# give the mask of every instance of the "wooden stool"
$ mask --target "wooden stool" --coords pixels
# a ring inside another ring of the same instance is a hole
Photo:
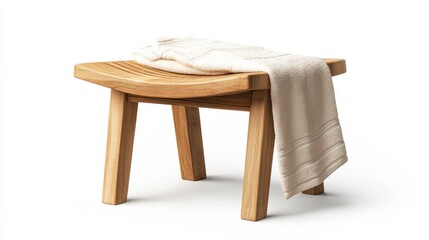
[[[246,111],[250,111],[242,201],[241,219],[256,221],[266,217],[268,201],[274,143],[274,136],[269,77],[266,72],[239,73],[214,76],[207,76],[187,75],[168,72],[147,67],[131,61],[117,61],[76,64],[74,72],[75,77],[103,86],[111,88],[111,94],[103,193],[103,203],[110,204],[119,204],[127,201],[127,197],[138,102],[166,104],[172,105],[182,179],[195,181],[206,178],[206,174],[199,114],[199,107]],[[345,73],[346,69],[345,61],[340,59],[325,59],[333,76]],[[323,184],[303,192],[307,194],[318,194],[324,191]]]

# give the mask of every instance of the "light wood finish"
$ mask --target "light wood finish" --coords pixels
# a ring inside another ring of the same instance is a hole
[[[111,94],[109,117],[107,146],[105,167],[103,193],[102,202],[108,204],[119,204],[127,201],[127,197],[128,187],[130,171],[133,145],[137,111],[138,104],[133,102],[128,102],[126,94],[112,89]]]
[[[191,98],[178,99],[164,98],[159,98],[145,97],[133,95],[129,95],[128,100],[132,102],[142,102],[149,103],[166,104],[183,106],[192,107],[201,107],[210,108],[231,110],[248,111],[250,110],[251,94],[250,92],[241,93],[232,95],[220,96],[209,97]]]
[[[212,76],[190,75],[173,73],[155,69],[130,61],[117,61],[113,62],[107,62],[85,63],[75,65],[74,73],[75,77],[123,92],[147,97],[170,98],[189,98],[227,95],[255,90],[270,89],[270,84],[268,74],[264,72],[240,73]],[[345,61],[341,59],[327,59],[325,61],[330,68],[332,77],[333,76],[346,72]]]
[[[117,61],[115,62],[104,62],[77,64],[75,67],[75,77],[120,91],[132,94],[149,97],[174,98],[182,98],[201,97],[232,94],[257,89],[265,89],[269,88],[269,79],[267,74],[263,72],[248,73],[230,74],[211,76],[192,75],[173,73],[151,68],[131,61]]]
[[[327,63],[328,67],[330,68],[331,76],[334,76],[342,74],[346,72],[347,71],[346,66],[346,61],[343,59],[324,59],[325,63]]]
[[[274,144],[274,134],[270,90],[260,90],[258,91],[252,91],[252,101],[250,110],[248,136],[243,186],[242,205],[241,218],[247,220],[256,221],[266,217],[268,201],[271,172]]]
[[[302,192],[303,194],[316,195],[323,193],[324,193],[324,184],[322,181],[322,183],[312,188]]]
[[[190,75],[173,73],[155,69],[129,61],[86,63],[75,65],[75,77],[100,85],[111,88],[111,97],[103,193],[103,202],[109,204],[118,204],[127,201],[128,186],[138,102],[169,104],[173,105],[173,112],[182,178],[188,180],[197,180],[206,178],[199,112],[198,107],[203,107],[246,111],[250,111],[245,170],[244,174],[241,217],[247,220],[256,221],[266,217],[267,210],[274,144],[274,135],[270,93],[270,84],[268,74],[264,72],[242,73],[213,76]],[[332,77],[346,72],[346,62],[341,59],[324,59],[330,70]],[[323,183],[315,187],[307,190],[303,194],[318,194],[324,192]]]
[[[180,164],[181,173],[182,179],[195,181],[207,178],[206,177],[206,173],[204,157],[203,146],[200,122],[199,109],[192,107],[176,106],[172,106],[175,128]]]

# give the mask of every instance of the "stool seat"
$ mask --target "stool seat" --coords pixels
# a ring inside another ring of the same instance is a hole
[[[210,76],[181,74],[164,71],[152,68],[130,61],[115,61],[111,62],[106,62],[84,63],[75,65],[74,76],[78,78],[122,92],[141,96],[161,98],[187,98],[204,97],[224,95],[246,92],[253,90],[261,90],[270,88],[269,75],[264,72],[238,73]],[[346,69],[345,61],[341,59],[324,59],[330,68],[332,76],[344,73]]]

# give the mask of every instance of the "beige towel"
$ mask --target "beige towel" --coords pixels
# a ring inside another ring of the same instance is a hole
[[[274,52],[260,47],[248,46],[201,39],[185,38],[181,39],[166,38],[158,40],[157,45],[144,47],[134,53],[136,62],[152,67],[168,71],[189,74],[212,75],[239,72],[266,71],[269,75],[271,83],[271,93],[275,134],[275,140],[281,176],[281,183],[286,198],[320,184],[333,172],[347,161],[346,151],[338,118],[330,70],[323,60],[313,57],[299,56]]]

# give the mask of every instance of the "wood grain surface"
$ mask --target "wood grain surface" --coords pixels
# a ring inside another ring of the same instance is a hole
[[[238,73],[213,76],[191,75],[174,73],[151,68],[131,61],[115,61],[113,62],[106,62],[84,63],[75,65],[74,73],[75,77],[123,92],[131,94],[149,97],[168,98],[186,98],[203,97],[233,94],[253,90],[261,90],[270,88],[270,84],[268,74],[264,72]],[[339,59],[324,59],[331,71],[332,76],[344,73],[346,70],[345,60]]]
[[[174,120],[180,165],[182,179],[194,181],[204,179],[206,178],[206,173],[204,155],[202,138],[200,122],[199,109],[192,107],[177,106],[173,105],[172,108]]]
[[[241,218],[247,220],[256,221],[266,217],[267,213],[268,200],[271,176],[272,160],[273,156],[274,142],[275,137],[274,132],[270,91],[268,90],[261,90],[257,91],[252,91],[252,101],[250,111],[248,133],[246,158],[243,185],[242,202]]]
[[[128,102],[126,94],[115,90],[111,90],[111,98],[109,115],[108,134],[104,178],[103,193],[102,202],[109,204],[119,204],[125,202],[127,198],[129,180],[132,154],[136,121],[138,103]]]

